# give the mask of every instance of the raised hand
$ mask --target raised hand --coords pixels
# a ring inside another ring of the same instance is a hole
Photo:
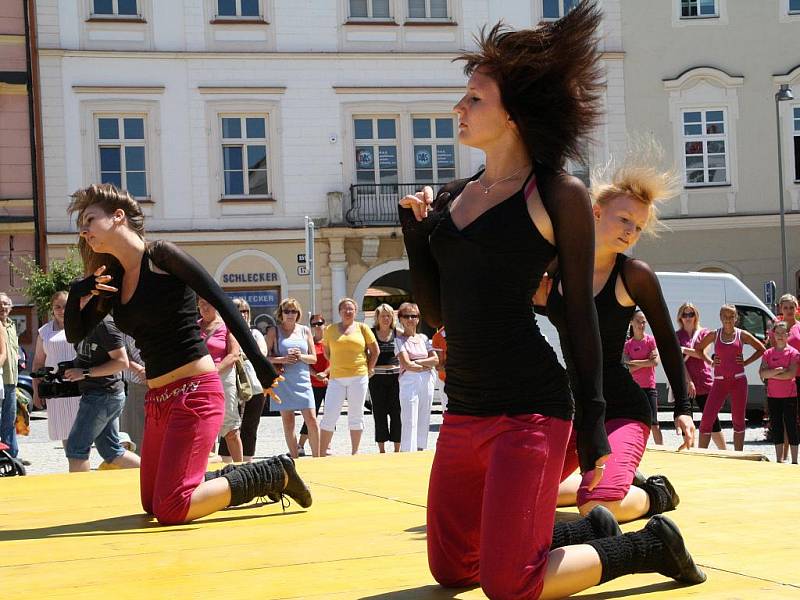
[[[417,220],[420,221],[424,220],[427,216],[434,199],[432,187],[426,185],[422,191],[412,195],[405,195],[399,202],[400,206],[412,209]]]

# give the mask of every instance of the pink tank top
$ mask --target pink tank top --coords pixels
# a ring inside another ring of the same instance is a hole
[[[796,322],[792,327],[789,332],[788,342],[787,342],[790,347],[792,347],[800,352],[800,322]]]
[[[225,357],[228,354],[227,349],[227,341],[228,331],[227,326],[222,322],[218,328],[209,336],[207,338],[201,327],[201,336],[204,340],[207,346],[209,352],[215,364],[219,364]]]
[[[688,356],[685,360],[687,370],[696,388],[697,395],[708,395],[713,381],[712,367],[702,359]],[[704,337],[710,333],[708,329],[701,329],[691,336],[682,328],[675,333],[679,342],[682,347],[689,347],[693,349]]]
[[[735,327],[734,332],[734,339],[730,342],[723,342],[721,338],[722,334],[722,329],[717,329],[714,347],[714,353],[716,357],[720,359],[720,364],[714,367],[714,375],[716,379],[727,377],[744,377],[744,365],[737,363],[737,357],[743,355],[743,343],[741,339],[741,329]]]

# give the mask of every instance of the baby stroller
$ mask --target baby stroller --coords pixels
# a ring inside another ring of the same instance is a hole
[[[19,476],[25,475],[26,471],[24,466],[20,460],[11,456],[9,453],[9,447],[0,441],[0,477]]]

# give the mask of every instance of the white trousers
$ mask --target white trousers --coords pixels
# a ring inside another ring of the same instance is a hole
[[[350,430],[364,430],[364,420],[363,415],[369,380],[367,375],[359,376],[329,379],[324,404],[324,413],[320,423],[320,428],[330,432],[334,432],[345,398],[348,403],[348,425]]]
[[[434,391],[434,370],[427,370],[422,372],[404,372],[399,378],[399,397],[401,409],[401,451],[412,451],[416,449],[424,450],[427,446],[431,409]]]

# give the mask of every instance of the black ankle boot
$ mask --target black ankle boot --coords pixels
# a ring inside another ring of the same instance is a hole
[[[284,486],[286,475],[282,463],[278,457],[272,457],[266,460],[239,465],[218,475],[227,479],[231,490],[231,499],[230,506],[235,506],[249,502],[255,498],[268,496],[272,499],[273,495],[279,498]]]
[[[300,477],[295,468],[295,464],[291,456],[285,454],[277,457],[281,462],[287,477],[287,481],[283,493],[293,499],[303,508],[307,508],[311,506],[312,502],[312,497],[309,489]]]
[[[647,478],[643,472],[638,469],[636,469],[632,482],[632,485],[638,487],[643,487],[646,482]]]
[[[591,510],[586,517],[567,522],[556,522],[554,526],[553,537],[550,550],[570,545],[581,544],[594,539],[609,537],[620,536],[622,532],[613,514],[603,506],[599,505]]]
[[[676,524],[666,516],[658,515],[650,519],[644,529],[638,532],[624,534],[619,537],[598,539],[586,542],[596,550],[600,558],[602,566],[601,584],[626,574],[656,572],[686,584],[698,584],[706,581],[706,575],[695,564],[685,545],[684,541]]]
[[[674,488],[666,477],[662,475],[654,475],[647,478],[643,484],[638,486],[646,492],[650,501],[650,508],[644,516],[648,517],[670,511],[674,510],[680,503],[680,499]]]

